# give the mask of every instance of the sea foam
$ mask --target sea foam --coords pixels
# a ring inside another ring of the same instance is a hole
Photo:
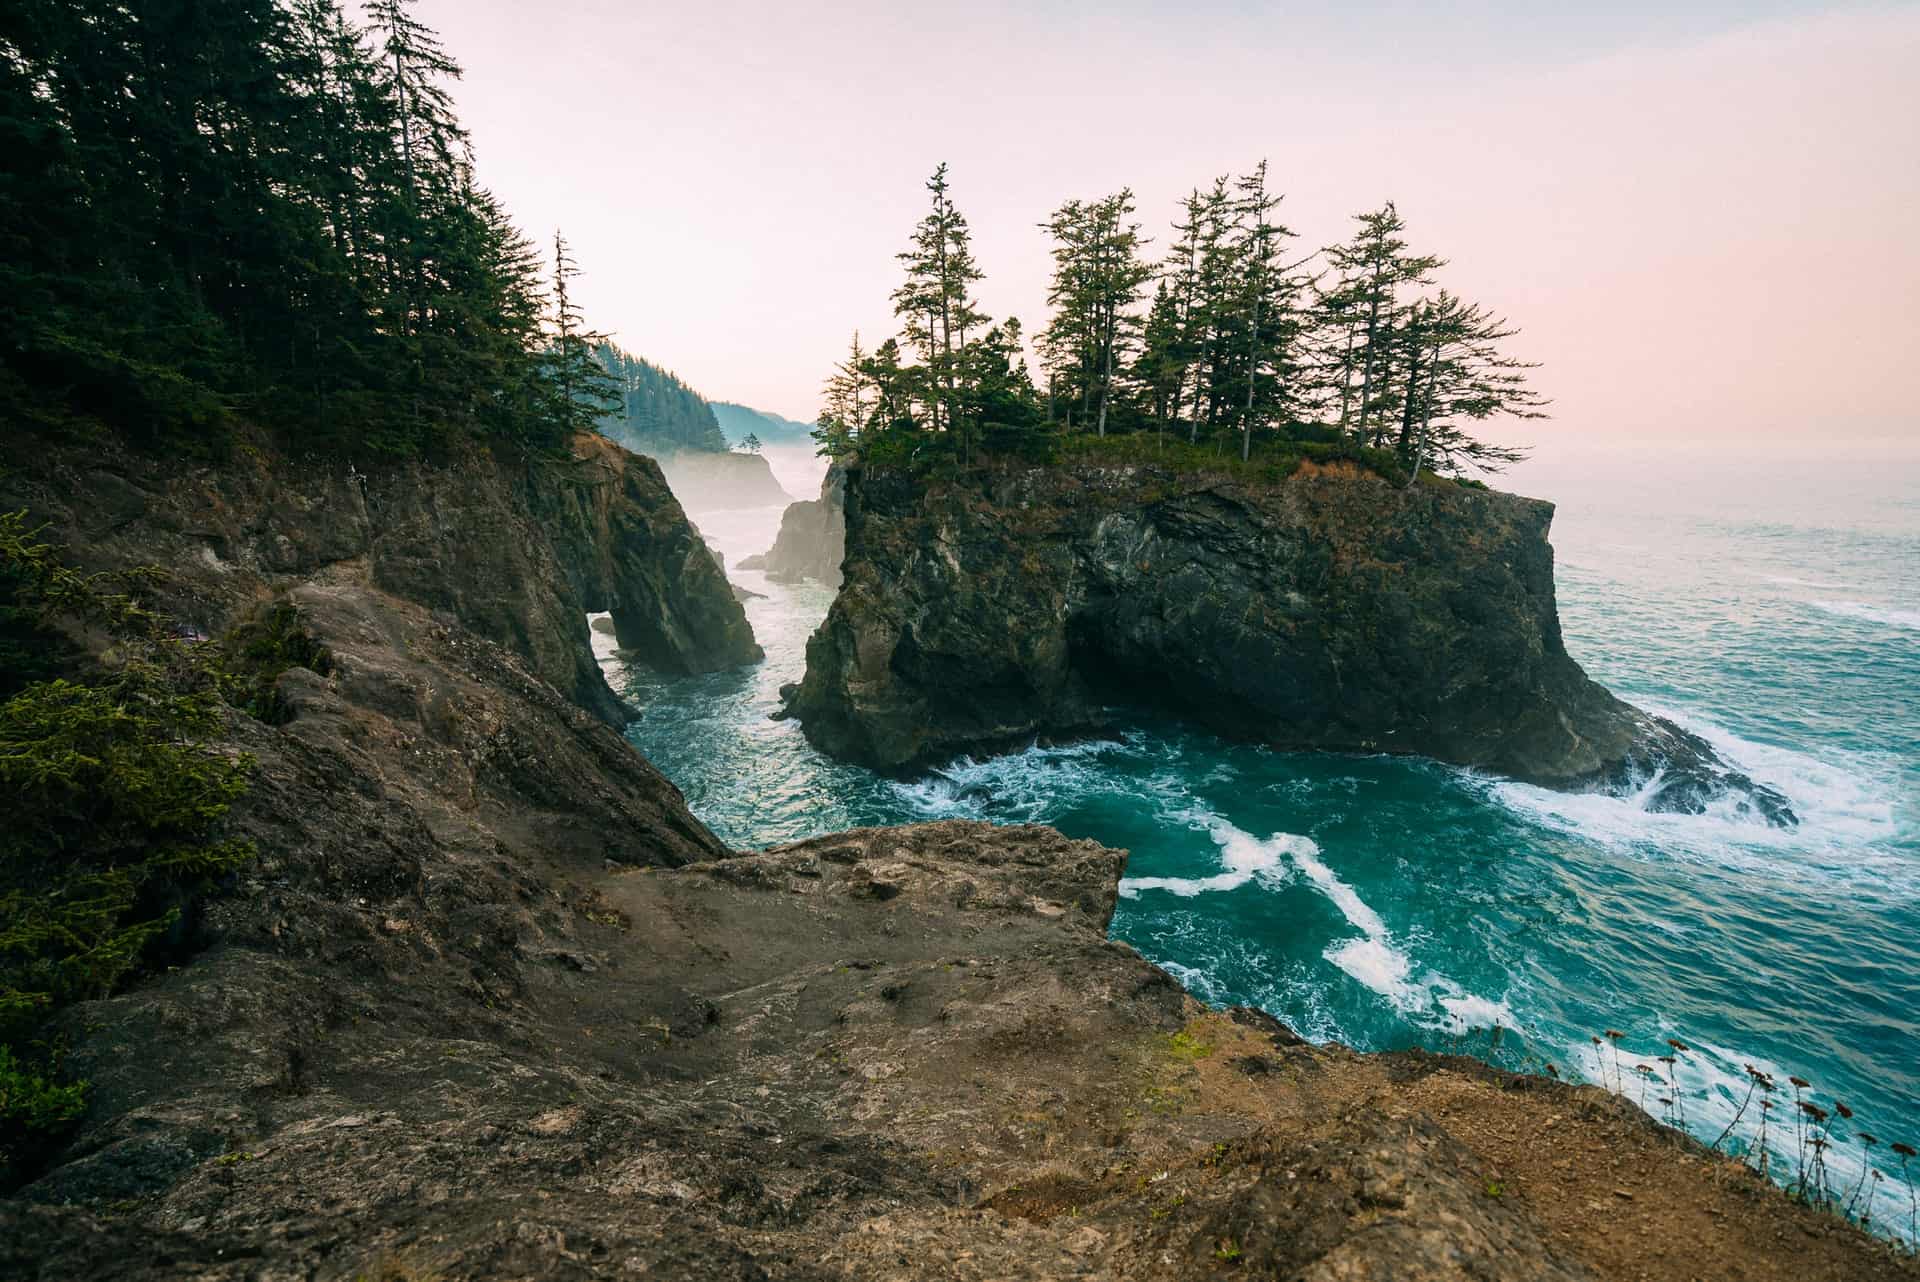
[[[1812,607],[1831,614],[1865,621],[1899,629],[1920,630],[1920,611],[1883,606],[1860,602],[1839,600],[1816,600],[1808,602]]]
[[[1474,775],[1495,801],[1523,818],[1604,846],[1650,857],[1706,863],[1777,876],[1796,877],[1811,870],[1849,881],[1908,884],[1920,878],[1920,867],[1883,851],[1900,834],[1896,784],[1887,778],[1884,763],[1871,759],[1824,760],[1795,750],[1745,739],[1697,715],[1679,709],[1647,708],[1706,740],[1726,763],[1785,796],[1800,822],[1792,828],[1773,827],[1740,806],[1741,798],[1730,793],[1696,814],[1652,810],[1648,804],[1657,791],[1657,777],[1631,795],[1562,791]]]
[[[1516,1026],[1513,1013],[1505,1002],[1472,994],[1440,972],[1427,970],[1417,974],[1413,957],[1397,944],[1383,918],[1325,863],[1318,843],[1302,834],[1276,833],[1263,841],[1217,816],[1189,808],[1172,816],[1208,830],[1220,852],[1221,871],[1206,877],[1140,877],[1123,879],[1119,894],[1131,900],[1146,891],[1160,891],[1182,897],[1236,890],[1256,881],[1272,889],[1287,883],[1296,873],[1338,910],[1347,925],[1359,935],[1330,943],[1321,954],[1327,962],[1370,991],[1385,999],[1401,1015],[1426,1027],[1457,1033],[1476,1028]]]

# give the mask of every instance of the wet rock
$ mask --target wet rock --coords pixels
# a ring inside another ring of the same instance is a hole
[[[1288,748],[1419,754],[1562,789],[1621,788],[1659,773],[1649,804],[1684,810],[1733,792],[1771,822],[1791,821],[1785,801],[1727,767],[1702,740],[1623,703],[1587,677],[1565,650],[1555,603],[1549,503],[1435,480],[1408,490],[1352,468],[1305,465],[1286,480],[1264,484],[1150,468],[1048,467],[923,484],[894,471],[858,471],[847,477],[845,585],[809,644],[806,674],[785,705],[823,751],[882,770],[910,770],[969,753],[1101,730],[1116,703],[1154,707],[1227,736]]]

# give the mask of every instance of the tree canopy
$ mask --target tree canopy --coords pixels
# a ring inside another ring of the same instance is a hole
[[[1050,314],[1035,343],[1044,379],[1034,386],[1017,319],[997,323],[980,311],[972,290],[983,277],[944,164],[928,180],[930,207],[900,256],[906,278],[892,298],[903,333],[872,346],[855,339],[828,381],[815,437],[826,454],[920,463],[972,459],[978,450],[1046,458],[1068,437],[1172,433],[1246,460],[1265,445],[1305,442],[1392,453],[1400,472],[1496,470],[1524,452],[1480,437],[1479,426],[1494,417],[1541,418],[1544,402],[1528,385],[1529,364],[1506,353],[1513,326],[1435,283],[1444,260],[1410,249],[1405,222],[1391,202],[1357,216],[1351,238],[1318,251],[1299,251],[1264,161],[1242,176],[1220,175],[1182,200],[1160,261],[1151,261],[1131,190],[1062,202],[1041,225],[1051,241]]]
[[[158,0],[125,7],[19,0],[0,15],[0,293],[0,407],[30,425],[107,421],[169,448],[217,454],[241,420],[281,430],[307,448],[394,457],[431,451],[462,435],[502,437],[545,448],[593,413],[595,384],[582,379],[539,254],[474,178],[469,142],[451,105],[459,68],[405,0],[375,0],[356,23],[339,0]]]

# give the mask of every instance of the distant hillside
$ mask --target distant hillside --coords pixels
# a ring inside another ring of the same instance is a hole
[[[724,451],[728,448],[713,406],[673,374],[607,342],[596,345],[595,354],[619,386],[623,404],[620,412],[603,416],[597,425],[602,434],[635,451],[652,455],[677,451]]]
[[[710,405],[728,442],[736,446],[749,434],[756,436],[762,443],[786,445],[811,443],[813,426],[735,403],[714,402]]]

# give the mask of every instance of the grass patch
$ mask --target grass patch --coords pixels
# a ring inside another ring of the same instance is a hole
[[[1166,1049],[1169,1056],[1182,1062],[1193,1063],[1207,1058],[1214,1054],[1217,1047],[1185,1029],[1168,1035]]]
[[[1406,483],[1406,470],[1393,451],[1360,446],[1350,442],[1264,439],[1256,442],[1251,458],[1241,461],[1237,441],[1195,445],[1174,437],[1140,433],[1102,437],[1078,435],[1062,438],[1058,455],[1063,462],[1131,466],[1152,466],[1184,472],[1214,473],[1263,484],[1278,484],[1289,478],[1307,461],[1323,465],[1345,462],[1399,486]]]

